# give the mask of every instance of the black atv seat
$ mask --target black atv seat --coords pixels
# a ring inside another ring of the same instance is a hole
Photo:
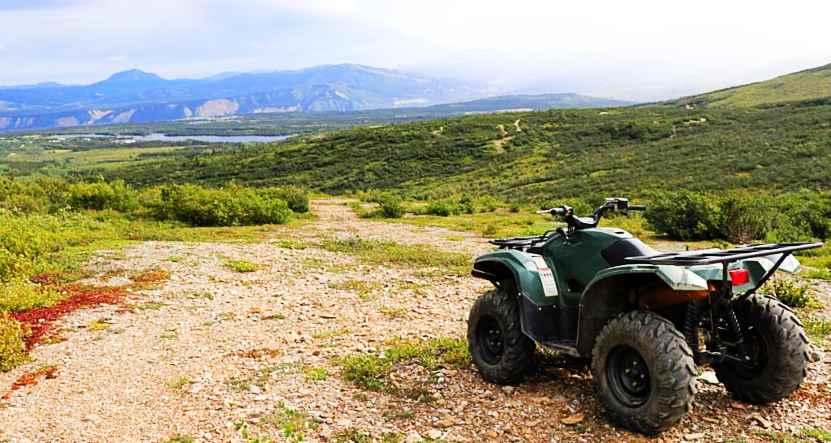
[[[501,247],[499,248],[518,249],[526,249],[546,240],[547,236],[531,236],[527,237],[520,237],[501,239],[490,240],[489,242],[494,245]]]
[[[588,229],[597,227],[599,220],[591,217],[582,217],[572,216],[570,222],[576,229]]]
[[[648,246],[638,239],[634,238],[625,238],[617,241],[601,251],[601,255],[610,266],[618,266],[626,264],[632,264],[632,262],[627,261],[626,258],[631,257],[655,256],[663,253]]]

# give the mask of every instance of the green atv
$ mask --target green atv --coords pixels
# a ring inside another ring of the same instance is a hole
[[[657,434],[680,420],[690,409],[696,389],[696,364],[709,364],[725,387],[739,400],[759,404],[780,400],[798,388],[806,374],[807,340],[801,324],[794,312],[775,298],[754,294],[776,271],[798,272],[799,263],[791,254],[795,251],[820,247],[822,243],[765,244],[725,250],[715,249],[670,253],[657,252],[622,229],[596,227],[606,212],[645,210],[644,206],[629,205],[627,198],[608,199],[591,217],[577,217],[568,205],[540,212],[562,218],[566,225],[539,236],[492,240],[500,249],[476,258],[472,276],[489,280],[496,286],[477,300],[469,313],[468,342],[473,361],[487,381],[500,384],[517,383],[530,369],[536,345],[590,360],[596,390],[611,417],[626,428],[647,434]]]

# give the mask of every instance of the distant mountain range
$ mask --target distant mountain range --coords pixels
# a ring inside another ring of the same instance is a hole
[[[696,106],[748,106],[769,105],[800,101],[831,98],[831,64],[784,75],[768,80],[724,89],[670,101],[665,104]]]
[[[431,78],[406,72],[351,64],[319,66],[300,70],[263,73],[224,73],[201,79],[168,80],[140,70],[131,70],[117,73],[102,81],[84,86],[48,83],[26,86],[0,87],[0,131],[45,129],[108,124],[148,123],[191,118],[209,118],[240,114],[298,112],[351,111],[375,109],[420,107],[457,102],[479,98],[486,94],[480,88],[458,81]],[[521,108],[539,109],[557,107],[597,107],[622,105],[628,103],[571,94],[552,94],[535,96],[507,96],[471,101],[464,104],[446,105],[466,108],[447,110],[455,112],[485,112]]]

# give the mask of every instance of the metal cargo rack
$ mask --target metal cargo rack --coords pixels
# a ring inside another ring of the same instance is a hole
[[[740,260],[765,256],[783,254],[780,261],[795,251],[817,248],[824,245],[820,242],[814,243],[791,243],[769,244],[746,246],[724,250],[717,250],[713,249],[697,251],[688,251],[673,253],[662,253],[655,255],[629,257],[625,260],[635,263],[662,265],[691,266],[721,263],[728,263]]]
[[[662,253],[655,255],[630,257],[625,259],[634,263],[661,265],[689,266],[713,264],[722,264],[722,281],[728,281],[728,265],[733,262],[751,258],[775,255],[780,256],[773,266],[761,279],[756,286],[739,297],[740,300],[749,297],[760,287],[770,279],[786,258],[796,251],[818,248],[823,246],[823,242],[813,243],[791,243],[767,244],[746,246],[724,250],[714,249],[673,253]],[[730,285],[725,285],[718,298],[720,299],[729,298],[732,292]]]

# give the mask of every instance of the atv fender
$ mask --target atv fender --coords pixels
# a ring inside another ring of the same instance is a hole
[[[534,255],[515,250],[499,250],[479,257],[475,260],[472,273],[474,277],[486,279],[498,286],[508,279],[513,280],[517,293],[531,300],[537,305],[549,305],[557,303],[556,290],[553,297],[550,288],[547,296],[540,277],[538,267],[534,260]]]
[[[581,356],[590,357],[595,338],[605,324],[619,314],[633,309],[633,301],[628,297],[632,289],[653,285],[663,284],[669,289],[676,291],[708,291],[708,282],[694,272],[682,267],[663,265],[633,264],[608,268],[598,273],[585,289],[581,298],[578,324],[577,347]]]

